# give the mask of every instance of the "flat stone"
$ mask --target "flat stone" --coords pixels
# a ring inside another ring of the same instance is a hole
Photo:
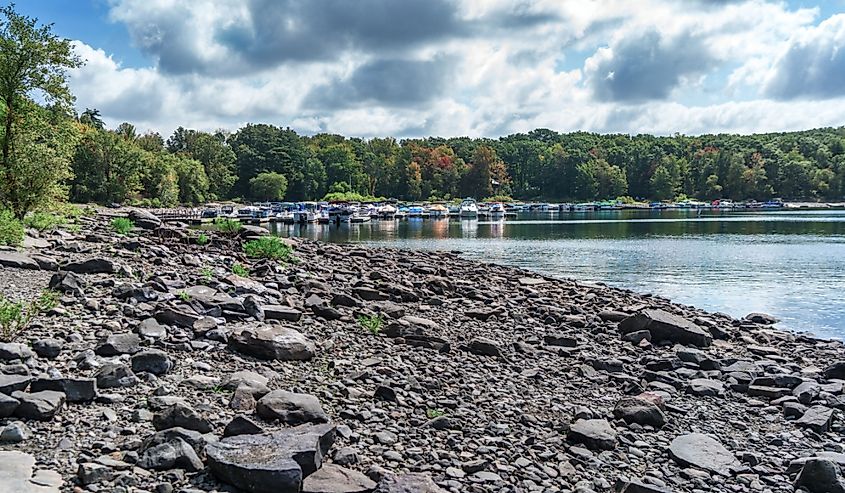
[[[235,333],[229,338],[229,346],[240,352],[263,359],[288,361],[293,360],[309,360],[315,355],[316,349],[315,344],[301,333],[291,328],[280,326],[265,326],[258,328],[248,328]]]
[[[723,382],[716,380],[703,378],[691,379],[686,389],[686,392],[692,395],[698,396],[719,397],[724,396],[725,391]]]
[[[35,458],[28,454],[17,451],[0,451],[0,491],[12,493],[59,493],[59,486],[39,484],[33,481],[35,478],[33,474],[33,470],[35,465]]]
[[[372,491],[376,487],[376,483],[362,473],[332,464],[326,464],[321,468],[304,479],[302,487],[302,493],[367,493]]]
[[[133,354],[140,351],[140,337],[134,333],[127,333],[123,334],[113,334],[109,336],[96,348],[95,353],[101,356],[117,356],[123,354]]]
[[[19,404],[18,400],[6,394],[0,393],[0,418],[6,418],[12,416],[17,408]]]
[[[158,470],[182,469],[189,472],[195,472],[203,469],[203,463],[197,455],[195,450],[190,445],[180,438],[174,438],[174,439],[147,449],[140,455],[138,462],[138,466],[145,469]]]
[[[10,361],[11,360],[22,360],[34,357],[33,351],[26,345],[18,343],[0,343],[0,360]]]
[[[194,409],[184,404],[178,403],[168,407],[161,412],[154,415],[153,420],[153,426],[157,431],[177,427],[197,431],[201,433],[206,433],[210,432],[212,428],[210,423],[199,415]]]
[[[134,354],[130,359],[133,372],[138,373],[145,372],[157,375],[162,375],[168,373],[173,367],[173,362],[169,355],[164,351],[156,349],[149,349]]]
[[[224,430],[223,435],[225,437],[249,434],[261,434],[265,432],[263,428],[247,416],[239,415],[232,419],[227,425]]]
[[[241,435],[224,438],[217,442],[209,444],[205,449],[209,470],[220,481],[235,486],[249,493],[276,493],[282,491],[299,492],[304,479],[322,467],[324,458],[334,441],[335,433],[335,426],[331,424],[305,425],[276,432],[258,435]]]
[[[68,402],[74,403],[91,402],[96,398],[97,392],[96,380],[92,378],[70,378],[48,379],[40,378],[33,381],[30,388],[32,392],[38,392],[46,390],[50,390],[64,393]]]
[[[257,401],[256,414],[260,417],[270,420],[279,420],[290,425],[297,425],[305,423],[325,423],[329,421],[328,417],[323,410],[318,398],[312,395],[296,393],[280,390],[276,390],[269,393]]]
[[[699,433],[693,433],[676,437],[671,443],[669,449],[670,456],[682,467],[694,467],[724,476],[730,476],[733,470],[738,469],[741,465],[734,455],[729,451],[717,440],[707,435]]]
[[[549,281],[545,279],[535,278],[523,277],[518,279],[519,284],[523,286],[528,286],[530,287],[537,286],[549,283]]]
[[[615,448],[617,443],[616,432],[605,419],[580,419],[571,425],[568,436],[571,440],[584,445],[591,450],[611,450]]]
[[[82,261],[69,263],[64,266],[63,270],[80,274],[99,274],[103,273],[107,274],[116,273],[116,267],[114,262],[108,259],[100,258],[93,258]]]
[[[297,322],[301,319],[302,313],[300,310],[282,305],[264,305],[263,307],[265,319],[270,320],[280,320],[293,322]]]
[[[35,260],[28,256],[20,253],[12,252],[0,252],[0,266],[23,269],[34,270],[39,270],[40,266]]]
[[[617,402],[613,412],[616,419],[621,419],[630,424],[635,423],[641,425],[647,425],[656,428],[660,428],[666,424],[666,416],[662,409],[657,405],[653,399],[637,396],[624,398]]]
[[[467,347],[470,352],[484,356],[499,357],[503,357],[502,351],[497,343],[491,339],[480,337],[476,337],[470,341]]]
[[[10,395],[16,391],[24,391],[30,383],[32,379],[31,377],[20,375],[11,375],[0,373],[0,393]]]
[[[663,310],[647,309],[632,315],[619,323],[619,329],[622,334],[648,329],[654,342],[666,341],[675,343],[688,344],[700,347],[709,346],[712,342],[712,337],[709,332],[692,322],[679,316],[670,313]]]
[[[131,387],[138,383],[138,379],[127,365],[116,363],[107,363],[95,373],[94,378],[96,379],[97,387],[101,389],[123,387]]]
[[[137,333],[142,337],[146,337],[156,339],[164,339],[167,335],[167,331],[165,327],[160,324],[155,318],[150,317],[142,321],[137,328]]]
[[[50,420],[61,411],[66,399],[65,393],[47,390],[45,391],[27,393],[19,391],[12,394],[12,397],[21,402],[14,412],[14,416],[24,419],[31,419],[45,421]]]
[[[373,493],[447,493],[445,489],[440,488],[427,474],[419,473],[399,474],[388,474],[381,479]]]
[[[819,405],[816,405],[809,408],[802,417],[795,421],[796,426],[807,428],[817,433],[824,433],[830,430],[830,427],[834,413],[834,409]]]

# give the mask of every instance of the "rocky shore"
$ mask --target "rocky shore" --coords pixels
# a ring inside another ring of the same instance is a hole
[[[844,466],[845,348],[841,343],[778,330],[766,314],[753,314],[741,320],[676,304],[661,298],[570,280],[547,279],[527,271],[468,261],[453,253],[401,251],[291,240],[296,261],[286,263],[245,258],[240,243],[264,230],[246,227],[236,239],[207,232],[211,242],[199,246],[196,230],[159,224],[156,218],[135,210],[133,235],[115,236],[106,217],[86,218],[80,232],[54,231],[29,240],[24,251],[0,251],[0,293],[11,299],[30,300],[48,288],[62,293],[58,305],[35,319],[17,340],[0,344],[0,492],[195,492],[218,491],[340,493],[363,492],[793,492],[797,487],[815,493],[845,491],[840,468]],[[249,270],[248,278],[232,273],[235,263]]]

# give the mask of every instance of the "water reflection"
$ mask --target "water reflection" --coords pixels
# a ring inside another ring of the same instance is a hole
[[[590,214],[524,215],[515,221],[443,220],[374,221],[361,224],[321,225],[270,225],[277,234],[338,242],[354,242],[417,249],[458,250],[470,258],[527,268],[549,275],[595,281],[670,297],[676,301],[741,316],[752,311],[765,311],[784,319],[783,326],[830,336],[845,336],[845,305],[839,297],[845,289],[845,211],[749,212],[623,211]]]

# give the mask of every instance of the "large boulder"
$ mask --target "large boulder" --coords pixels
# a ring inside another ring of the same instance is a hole
[[[116,272],[116,267],[113,261],[103,258],[92,258],[82,261],[78,261],[69,263],[62,268],[64,270],[80,274],[99,274],[103,273],[110,274]]]
[[[140,209],[133,209],[129,211],[128,217],[136,226],[145,229],[157,229],[161,224],[161,220],[153,214],[147,211]]]
[[[809,408],[802,417],[795,421],[796,426],[807,428],[817,433],[824,433],[830,430],[831,423],[833,418],[834,410],[825,406],[820,405],[816,405]]]
[[[323,459],[334,442],[335,426],[331,424],[307,425],[286,429],[273,433],[257,435],[248,434],[224,438],[217,442],[207,445],[205,449],[210,471],[217,479],[251,493],[274,493],[282,491],[300,492],[304,479],[322,467]]]
[[[807,460],[797,477],[794,483],[795,489],[803,488],[813,493],[845,493],[845,480],[842,479],[840,467],[836,462],[820,458],[812,458]]]
[[[833,363],[824,370],[824,375],[826,379],[845,380],[845,361],[839,361]]]
[[[724,476],[730,476],[735,469],[739,468],[740,464],[736,457],[717,440],[707,435],[699,433],[692,433],[676,437],[670,444],[669,451],[670,456],[682,467],[694,467]]]
[[[591,450],[611,450],[616,447],[617,439],[617,433],[605,419],[580,419],[571,425],[568,435],[568,438],[573,441],[584,445]]]
[[[20,403],[14,411],[14,416],[24,419],[31,419],[35,420],[48,421],[61,411],[66,399],[65,393],[61,392],[47,390],[45,391],[27,393],[19,391],[12,394],[13,398],[17,399]]]
[[[258,328],[247,328],[233,334],[229,340],[229,346],[240,352],[263,359],[274,360],[310,360],[315,354],[315,344],[301,333],[291,328],[280,326],[265,326]]]
[[[0,266],[23,269],[36,270],[40,269],[39,265],[35,260],[28,256],[20,253],[2,251],[4,252],[0,252]]]
[[[323,410],[318,398],[312,395],[296,393],[280,390],[276,390],[267,394],[256,402],[256,412],[260,417],[270,420],[280,420],[289,425],[297,425],[305,423],[323,423],[328,422],[328,417]]]
[[[175,438],[166,442],[146,449],[139,458],[137,465],[145,469],[158,470],[182,469],[190,472],[195,472],[203,469],[203,464],[197,455],[195,450],[190,445],[180,438]]]
[[[647,309],[630,316],[619,323],[618,327],[622,335],[648,329],[654,342],[661,342],[666,341],[674,343],[687,344],[702,347],[709,346],[712,342],[712,337],[709,332],[692,322],[681,317],[659,309]]]
[[[617,402],[613,412],[615,419],[621,419],[629,424],[647,425],[656,428],[661,428],[666,422],[666,416],[659,404],[663,401],[655,394],[644,394],[639,396],[626,397]]]
[[[164,351],[157,349],[150,349],[134,354],[130,359],[133,372],[138,373],[146,372],[156,375],[162,375],[170,371],[173,367],[173,362],[169,355]]]

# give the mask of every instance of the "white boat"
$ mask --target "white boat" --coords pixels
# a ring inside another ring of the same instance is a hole
[[[276,218],[277,217],[279,221],[285,224],[293,224],[295,220],[294,213],[288,209],[277,214]]]
[[[458,205],[453,205],[448,207],[448,215],[451,217],[458,217],[460,214],[460,206]]]
[[[442,205],[437,204],[430,206],[427,210],[429,217],[433,219],[438,219],[447,217],[449,213],[447,208]]]
[[[377,212],[379,217],[385,219],[391,219],[395,217],[397,210],[395,207],[389,204],[387,204],[378,208]]]
[[[478,207],[475,201],[471,199],[465,199],[460,206],[459,214],[461,218],[469,218],[469,219],[478,217]]]
[[[252,219],[260,211],[260,207],[250,206],[246,206],[238,209],[237,214],[237,218],[242,220],[247,219]]]
[[[489,213],[492,219],[504,218],[506,210],[504,205],[500,203],[492,203],[489,208]]]
[[[351,216],[350,221],[352,223],[363,223],[371,221],[371,216],[367,210],[358,211]]]

